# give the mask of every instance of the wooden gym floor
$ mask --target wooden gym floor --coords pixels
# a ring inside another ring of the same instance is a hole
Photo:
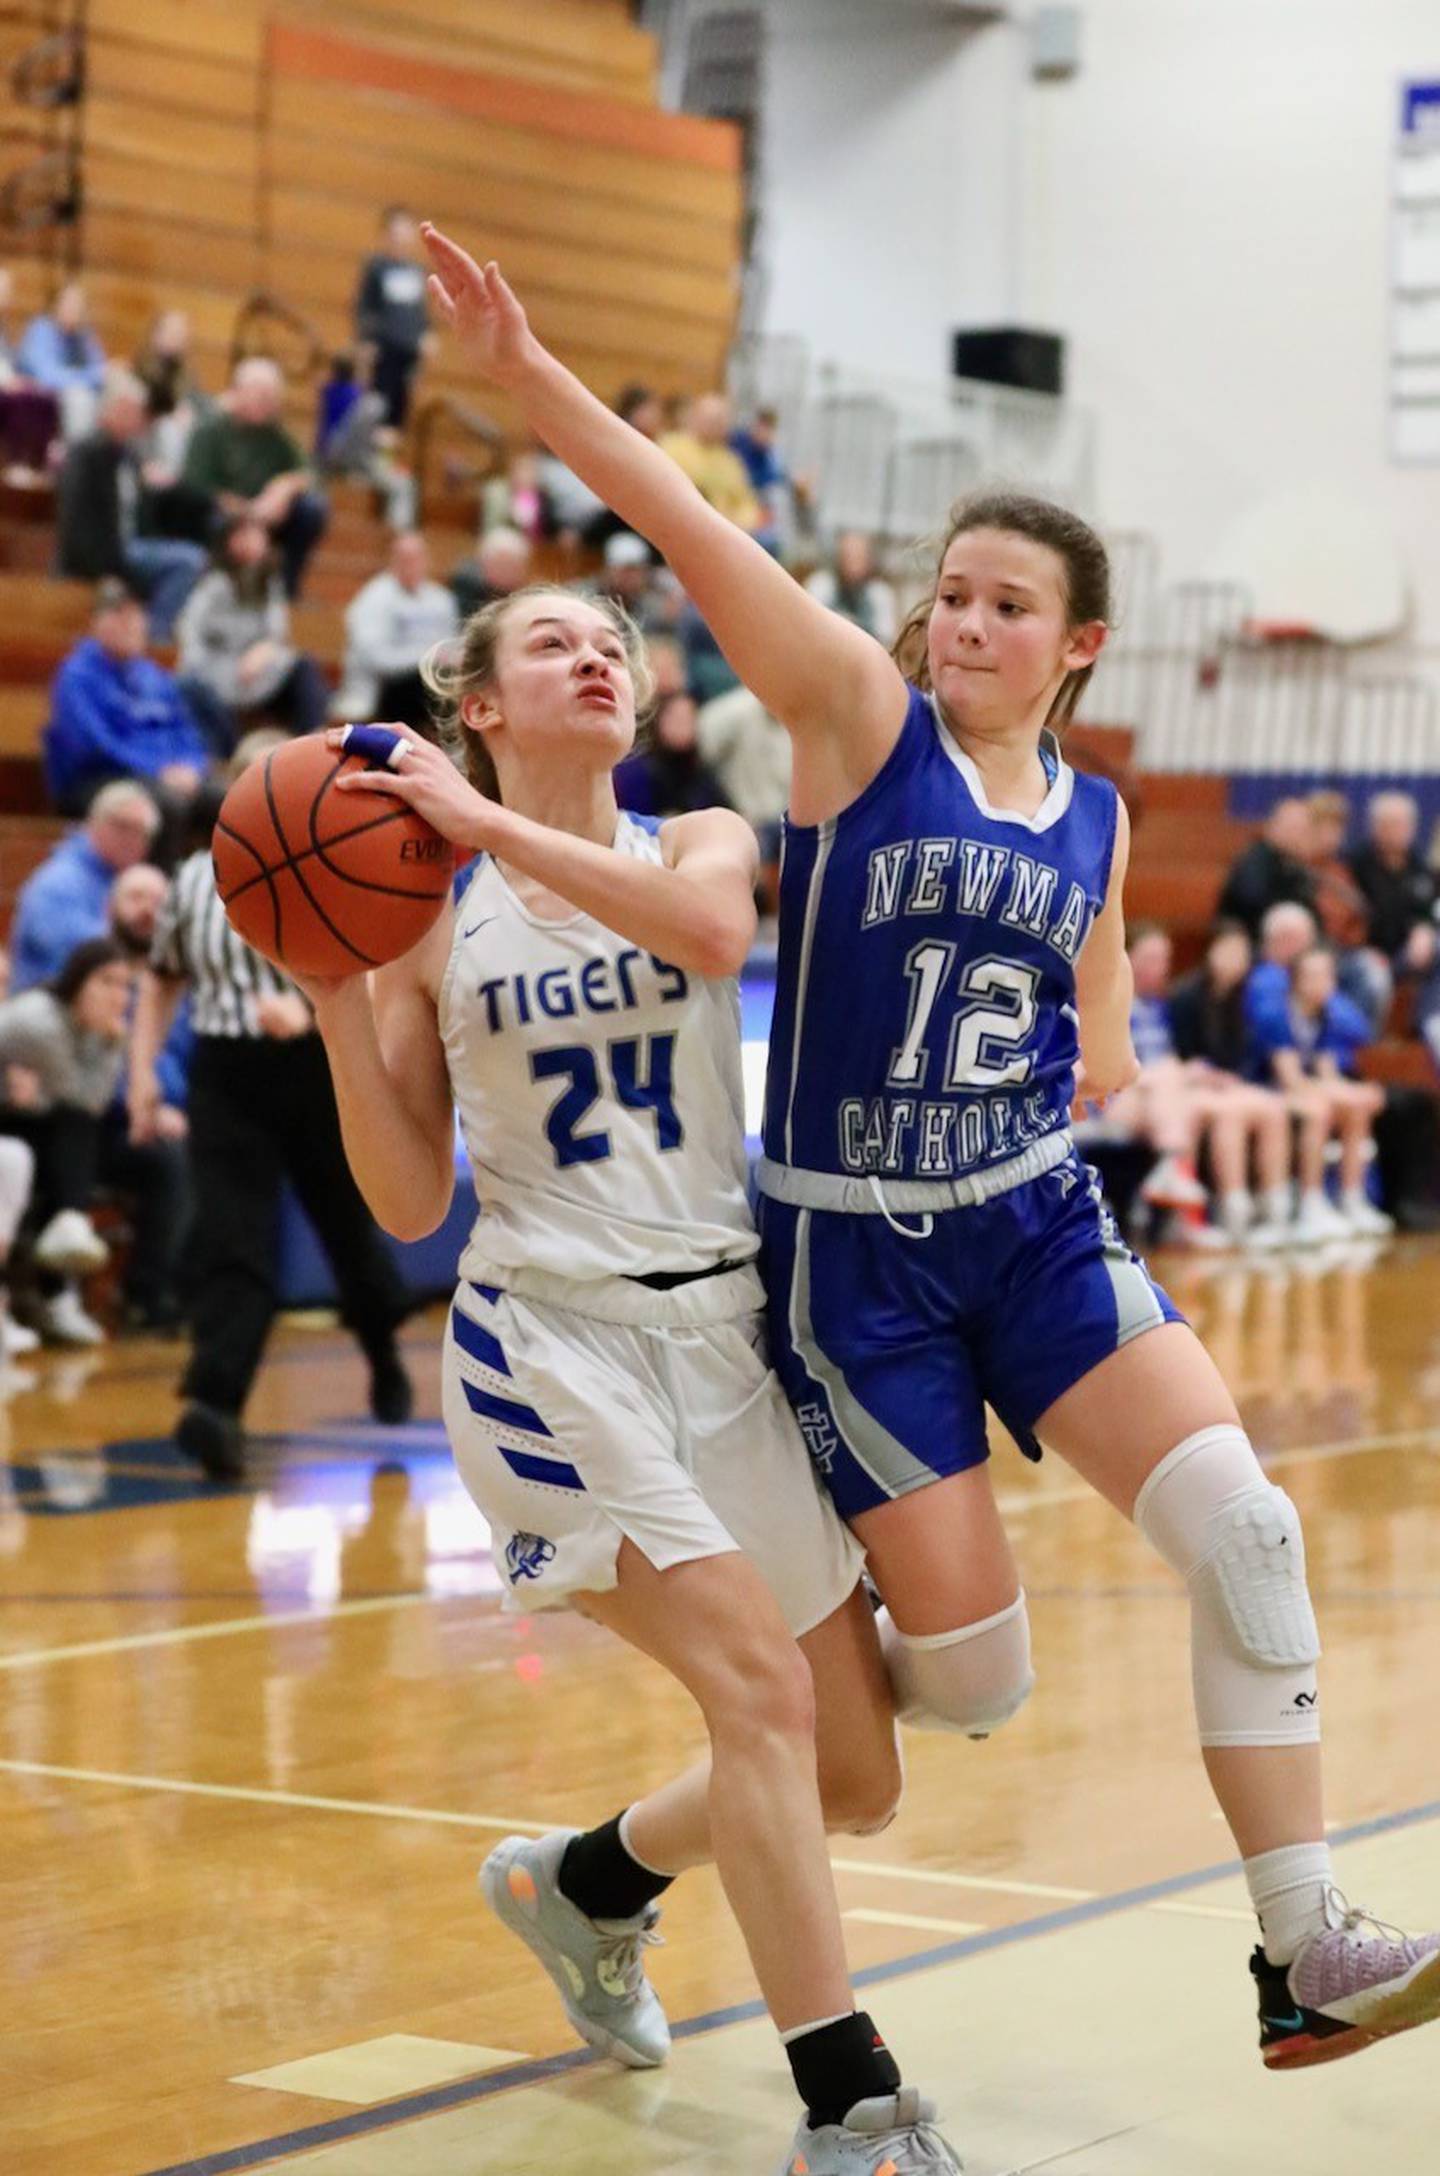
[[[6,2176],[147,2176],[285,2167],[331,2176],[770,2176],[794,2120],[787,2078],[713,1876],[691,1875],[671,1893],[653,1975],[681,2032],[667,2072],[625,2076],[577,2054],[549,1986],[476,1901],[474,1869],[499,1834],[603,1817],[697,1747],[694,1713],[659,1674],[578,1621],[501,1619],[480,1522],[453,1479],[437,1420],[438,1309],[408,1331],[424,1418],[398,1433],[363,1422],[363,1372],[334,1326],[295,1323],[278,1335],[251,1414],[263,1451],[246,1491],[203,1492],[168,1447],[179,1348],[149,1341],[44,1361],[0,1403],[0,1926],[0,2067]],[[886,1836],[834,1847],[855,1967],[908,2072],[937,2095],[973,2176],[1349,2176],[1362,2167],[1411,2176],[1440,2167],[1433,2083],[1440,2026],[1310,2073],[1270,2078],[1255,2053],[1245,1897],[1192,1744],[1184,1596],[1120,1522],[1052,1460],[1034,1472],[1004,1447],[996,1473],[1031,1594],[1040,1682],[1028,1710],[991,1745],[912,1737],[907,1807]],[[1301,1505],[1323,1629],[1331,1810],[1342,1885],[1385,1918],[1423,1927],[1440,1915],[1440,1780],[1435,1749],[1440,1577],[1440,1248],[1409,1240],[1386,1250],[1256,1266],[1166,1263],[1174,1290],[1216,1350],[1269,1464]]]

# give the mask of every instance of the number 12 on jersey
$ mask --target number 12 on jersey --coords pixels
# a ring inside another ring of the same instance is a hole
[[[601,1053],[584,1044],[531,1052],[530,1069],[533,1080],[564,1079],[567,1083],[546,1113],[545,1128],[559,1167],[608,1159],[613,1153],[612,1137],[603,1128],[581,1133],[580,1127],[605,1092],[600,1073]],[[684,1140],[683,1127],[673,1101],[674,1032],[614,1040],[606,1048],[615,1101],[625,1108],[653,1112],[658,1150],[676,1150]]]
[[[968,962],[960,977],[943,1087],[954,1090],[1020,1085],[1031,1077],[1035,1054],[1016,1049],[1027,1041],[1036,1022],[1039,972],[1006,959],[987,957]],[[912,948],[904,967],[910,983],[910,1004],[904,1040],[893,1055],[887,1081],[893,1086],[917,1085],[925,1077],[931,1053],[924,1040],[934,1009],[954,961],[955,944],[929,940]]]

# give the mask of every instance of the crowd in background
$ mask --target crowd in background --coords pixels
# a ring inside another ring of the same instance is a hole
[[[338,717],[431,726],[419,662],[479,608],[519,590],[558,559],[590,566],[575,587],[622,604],[647,638],[657,691],[648,730],[616,776],[622,806],[661,817],[723,804],[745,816],[762,841],[762,905],[772,898],[791,769],[788,735],[733,675],[695,607],[651,549],[538,443],[518,447],[480,486],[475,547],[445,571],[433,567],[399,440],[431,340],[415,222],[396,206],[357,282],[354,349],[337,357],[319,391],[313,441],[303,448],[287,425],[287,383],[276,361],[253,355],[213,394],[198,382],[184,314],[165,311],[128,364],[106,357],[76,281],[21,333],[9,325],[10,281],[0,268],[0,464],[12,480],[50,469],[56,481],[57,572],[95,583],[92,620],[55,675],[42,755],[53,806],[77,825],[21,890],[0,1009],[0,1304],[12,1249],[19,1248],[27,1328],[0,1305],[0,1365],[36,1340],[92,1344],[107,1334],[83,1290],[111,1255],[96,1202],[123,1201],[128,1233],[115,1312],[134,1327],[166,1330],[178,1322],[190,1223],[189,1079],[195,1040],[186,1004],[176,1006],[161,1049],[145,1051],[141,1127],[129,1064],[137,994],[176,894],[172,873],[203,856],[223,783],[276,741]],[[1352,809],[1339,793],[1283,799],[1229,873],[1203,961],[1176,980],[1166,932],[1142,926],[1131,934],[1139,1081],[1101,1115],[1077,1113],[1081,1138],[1099,1159],[1133,1153],[1137,1215],[1153,1233],[1197,1246],[1269,1250],[1389,1232],[1392,1211],[1419,1223],[1434,1192],[1433,1115],[1356,1076],[1360,1054],[1401,1012],[1440,1063],[1440,881],[1421,850],[1416,803],[1397,791],[1373,796],[1359,843],[1345,851]],[[617,411],[670,454],[712,504],[799,570],[820,602],[889,644],[901,617],[867,535],[814,536],[810,481],[787,470],[770,411],[735,420],[721,392],[670,402],[638,383],[618,395]],[[328,519],[325,480],[348,473],[373,487],[393,531],[387,556],[347,603],[339,688],[295,637],[292,608]],[[298,992],[248,997],[244,1033],[256,1043],[314,1035]]]

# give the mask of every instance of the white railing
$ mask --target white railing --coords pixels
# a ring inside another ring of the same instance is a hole
[[[1087,512],[1093,497],[1094,435],[1090,415],[1065,399],[956,378],[919,381],[814,361],[802,337],[770,334],[739,341],[731,357],[730,390],[740,414],[771,406],[779,416],[781,446],[792,472],[814,478],[816,538],[826,546],[842,528],[862,528],[898,551],[941,528],[953,501],[979,486],[1004,485],[1035,491]]]

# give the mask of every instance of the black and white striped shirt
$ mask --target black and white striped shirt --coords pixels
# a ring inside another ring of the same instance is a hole
[[[177,870],[158,918],[149,963],[161,976],[188,981],[191,991],[191,1017],[197,1036],[258,1039],[263,1033],[255,1011],[259,999],[296,990],[289,978],[239,937],[229,923],[218,893],[209,849],[192,854]]]

